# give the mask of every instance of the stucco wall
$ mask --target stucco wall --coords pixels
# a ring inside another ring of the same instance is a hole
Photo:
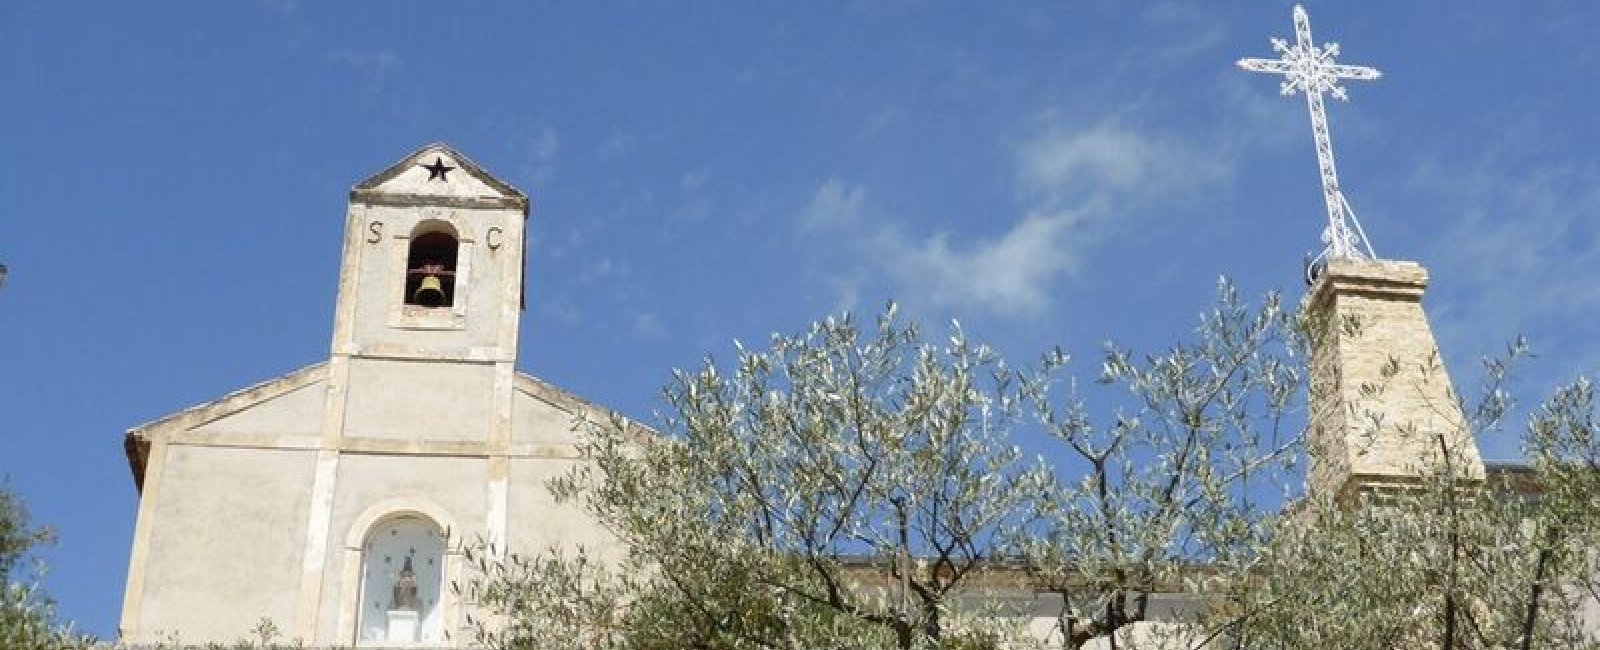
[[[538,551],[557,546],[570,550],[577,545],[583,545],[594,557],[615,559],[621,553],[613,536],[598,525],[592,517],[583,511],[580,503],[556,503],[546,486],[549,480],[572,470],[582,460],[547,458],[512,459],[510,473],[511,481],[508,541],[511,548],[519,552]]]
[[[349,227],[355,242],[355,268],[346,270],[352,274],[357,292],[341,299],[354,301],[353,339],[369,349],[377,347],[405,350],[484,349],[499,347],[504,327],[501,318],[506,290],[520,282],[523,217],[519,210],[373,205],[356,205],[351,208]],[[404,316],[404,276],[411,234],[421,222],[449,223],[459,239],[455,305],[446,312],[458,314],[458,318],[407,320]]]
[[[227,416],[191,429],[193,433],[204,434],[215,440],[231,440],[237,434],[252,436],[263,434],[298,436],[314,436],[320,433],[321,418],[326,397],[326,383],[314,382]]]
[[[177,632],[183,640],[235,639],[245,634],[264,617],[283,623],[294,619],[308,496],[305,486],[311,482],[314,454],[306,451],[172,445],[165,459],[141,598],[141,636],[133,641],[155,640],[161,632]]]
[[[363,515],[376,514],[373,509],[429,515],[441,527],[449,528],[449,547],[484,535],[487,477],[485,460],[476,458],[347,454],[340,457],[327,549],[329,561],[324,574],[317,634],[319,639],[348,644],[353,629],[342,629],[350,623],[358,587],[354,563],[360,555],[346,552],[348,540],[364,539],[370,522]],[[447,567],[445,581],[459,578]],[[443,600],[445,607],[454,607],[452,598]],[[445,621],[453,620],[447,610]],[[373,521],[382,521],[383,514]]]
[[[491,422],[494,366],[487,364],[354,358],[350,362],[350,374],[345,415],[345,435],[397,439],[486,441]]]
[[[575,414],[542,398],[520,390],[515,393],[512,416],[513,426],[512,443],[520,445],[572,445],[577,442],[577,434],[573,430]]]

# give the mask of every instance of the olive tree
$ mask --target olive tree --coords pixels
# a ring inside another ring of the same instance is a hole
[[[664,394],[670,410],[661,441],[653,441],[616,422],[584,425],[591,464],[552,485],[558,498],[580,501],[628,549],[621,563],[602,568],[583,555],[513,558],[509,564],[479,563],[491,578],[467,589],[469,598],[506,611],[512,621],[479,641],[498,647],[711,647],[720,648],[925,647],[991,643],[1003,634],[958,597],[1008,554],[1007,546],[1028,523],[1034,502],[1051,490],[1051,476],[1039,462],[1027,461],[1007,436],[1022,415],[1017,374],[987,347],[970,342],[958,327],[938,346],[924,341],[918,327],[898,323],[892,307],[866,332],[848,316],[820,321],[796,336],[775,336],[764,351],[739,347],[730,374],[711,361],[695,372],[678,372]]]
[[[1256,308],[1243,303],[1233,285],[1223,281],[1214,307],[1202,316],[1193,341],[1143,358],[1116,346],[1107,346],[1093,405],[1077,383],[1055,381],[1065,355],[1050,355],[1042,372],[1025,382],[1025,392],[1044,428],[1065,447],[1060,486],[1039,502],[1042,524],[1018,541],[1036,588],[1060,598],[1052,646],[1077,649],[1099,638],[1130,644],[1125,628],[1159,617],[1164,624],[1150,642],[1170,646],[1203,643],[1221,630],[1200,624],[1189,611],[1154,611],[1152,601],[1163,594],[1206,598],[1209,592],[1247,579],[1256,569],[1287,492],[1300,486],[1295,470],[1303,445],[1303,419],[1293,417],[1304,408],[1304,341],[1276,294],[1268,294]],[[1066,383],[1067,395],[1058,399],[1048,394],[1053,383]]]
[[[1229,632],[1227,647],[1273,649],[1316,648],[1559,649],[1600,648],[1600,587],[1596,548],[1600,548],[1600,440],[1596,436],[1593,386],[1582,379],[1562,388],[1532,415],[1521,440],[1525,463],[1496,468],[1483,478],[1463,469],[1469,457],[1443,442],[1452,436],[1433,435],[1438,453],[1425,460],[1413,481],[1369,487],[1345,502],[1334,502],[1333,495],[1313,495],[1264,549],[1259,579],[1236,584],[1240,589],[1227,608],[1218,608]],[[1515,402],[1504,387],[1506,361],[1488,361],[1484,394],[1463,423],[1480,436],[1502,434],[1500,424]],[[1519,342],[1510,353],[1513,358],[1525,350]]]
[[[479,575],[456,587],[474,607],[475,642],[494,648],[1189,648],[1582,648],[1596,643],[1579,612],[1600,602],[1600,458],[1591,385],[1580,380],[1536,412],[1525,436],[1526,469],[1482,479],[1467,472],[1464,452],[1443,447],[1412,481],[1343,497],[1304,494],[1307,409],[1319,401],[1308,387],[1308,328],[1271,293],[1252,307],[1227,282],[1189,340],[1148,356],[1108,345],[1091,381],[1077,381],[1065,353],[1053,351],[1032,367],[1015,368],[956,328],[935,343],[888,311],[867,329],[847,316],[827,319],[757,350],[739,346],[733,363],[677,372],[664,393],[669,415],[657,434],[620,420],[579,423],[588,462],[550,485],[558,499],[578,504],[616,537],[615,549],[560,549],[508,557],[483,546],[468,553]],[[1506,363],[1494,362],[1484,396],[1463,425],[1487,436],[1513,405],[1504,385]],[[1048,633],[1035,626],[1041,603],[1050,607]],[[1029,459],[1017,447],[1025,440],[1041,454]]]
[[[479,622],[479,641],[494,647],[878,647],[990,647],[1038,641],[1020,633],[1021,611],[1007,611],[995,591],[1056,594],[1060,608],[1053,646],[1075,648],[1151,617],[1150,597],[1182,586],[1182,568],[1204,562],[1214,573],[1246,571],[1272,519],[1274,496],[1258,504],[1260,484],[1276,491],[1298,450],[1298,432],[1284,420],[1300,386],[1292,324],[1274,295],[1250,309],[1225,282],[1216,308],[1202,318],[1197,341],[1148,358],[1109,347],[1096,382],[1110,407],[1091,410],[1065,371],[1068,356],[1056,350],[1034,368],[1016,369],[954,327],[945,341],[927,343],[917,326],[898,323],[893,306],[867,331],[848,316],[823,320],[796,336],[776,336],[764,351],[739,347],[731,374],[709,361],[696,372],[678,372],[664,394],[670,414],[659,442],[619,422],[584,423],[590,464],[552,485],[558,498],[579,502],[628,549],[621,563],[602,563],[579,549],[496,561],[484,548],[472,556],[484,577],[459,588],[492,615]],[[1021,434],[1059,441],[1045,453],[1070,459],[1057,468],[1023,456],[1013,438]]]
[[[25,506],[19,497],[6,490],[0,488],[0,647],[18,650],[58,650],[90,647],[92,640],[57,622],[54,603],[38,586],[38,577],[43,573],[43,566],[31,553],[36,547],[53,542],[54,536],[51,530],[33,526]]]

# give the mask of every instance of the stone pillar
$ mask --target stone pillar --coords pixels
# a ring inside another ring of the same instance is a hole
[[[1358,488],[1407,482],[1449,464],[1461,476],[1481,480],[1484,469],[1420,302],[1429,279],[1424,268],[1411,261],[1332,260],[1317,278],[1300,306],[1312,341],[1308,491],[1314,496],[1341,498]]]

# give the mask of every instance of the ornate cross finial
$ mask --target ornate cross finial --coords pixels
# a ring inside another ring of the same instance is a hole
[[[1382,76],[1379,71],[1371,67],[1336,64],[1335,59],[1341,52],[1337,43],[1329,43],[1319,46],[1313,42],[1307,12],[1298,4],[1292,9],[1297,41],[1292,45],[1280,38],[1271,38],[1272,47],[1281,57],[1277,59],[1244,58],[1236,64],[1246,71],[1280,74],[1286,77],[1279,88],[1282,95],[1289,96],[1298,91],[1305,94],[1309,109],[1329,222],[1321,238],[1328,245],[1312,266],[1332,258],[1356,259],[1377,257],[1339,185],[1322,95],[1328,93],[1341,100],[1349,100],[1346,91],[1338,82],[1343,79],[1373,80]]]

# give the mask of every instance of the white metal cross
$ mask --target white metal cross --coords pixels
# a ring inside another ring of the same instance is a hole
[[[1377,257],[1339,185],[1322,95],[1326,92],[1343,101],[1349,100],[1346,91],[1339,83],[1340,79],[1374,80],[1382,74],[1372,67],[1336,64],[1335,59],[1341,52],[1337,43],[1329,43],[1319,46],[1313,42],[1307,12],[1298,4],[1293,7],[1296,41],[1292,46],[1281,38],[1272,38],[1271,43],[1280,59],[1244,58],[1236,64],[1246,71],[1280,74],[1285,76],[1280,88],[1281,95],[1289,96],[1298,91],[1305,94],[1309,109],[1329,222],[1321,238],[1327,246],[1316,262],[1332,258],[1356,259]]]

